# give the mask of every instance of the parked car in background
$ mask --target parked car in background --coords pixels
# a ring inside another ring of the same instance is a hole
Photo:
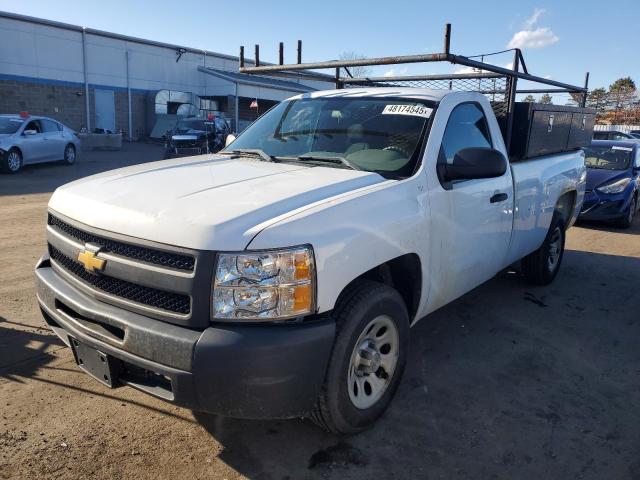
[[[630,130],[630,135],[631,135],[635,138],[640,139],[640,130],[632,130],[631,132]]]
[[[630,140],[635,141],[640,139],[631,133],[614,130],[609,131],[595,131],[593,137],[594,140],[614,140],[612,141],[621,140]]]
[[[212,117],[207,119],[198,117],[183,118],[179,120],[174,129],[168,131],[165,135],[165,159],[183,156],[190,156],[217,152],[225,146],[226,137],[230,132],[230,127],[227,121],[220,117]]]
[[[47,117],[24,115],[0,115],[0,171],[4,173],[17,173],[23,165],[36,163],[62,160],[68,164],[74,164],[80,151],[80,140],[74,131],[56,120]]]
[[[585,220],[614,221],[623,228],[628,228],[631,224],[639,206],[638,201],[640,186],[640,144],[633,141],[599,141],[595,140],[590,147],[585,147],[585,163],[587,167],[587,182],[584,202],[579,218]]]

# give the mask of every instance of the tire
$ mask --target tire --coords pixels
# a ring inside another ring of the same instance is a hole
[[[372,425],[384,412],[390,403],[399,385],[406,363],[409,344],[409,318],[403,299],[395,289],[377,282],[363,280],[356,283],[339,301],[338,307],[334,310],[337,332],[324,383],[311,419],[319,426],[334,434],[353,434],[361,431]]]
[[[22,168],[23,162],[23,158],[21,153],[17,148],[12,148],[6,153],[0,162],[0,172],[12,174],[16,173]]]
[[[558,213],[554,213],[549,230],[541,247],[527,256],[522,261],[522,272],[527,282],[536,285],[548,285],[554,280],[560,268],[562,262],[564,251],[566,234],[564,221]]]
[[[70,144],[68,144],[65,148],[64,153],[64,157],[63,159],[66,165],[71,165],[75,164],[77,156],[76,155],[76,149],[74,145]]]
[[[629,207],[625,211],[622,217],[617,222],[619,227],[625,229],[629,228],[632,224],[637,208],[637,203],[638,199],[636,194],[631,201]]]

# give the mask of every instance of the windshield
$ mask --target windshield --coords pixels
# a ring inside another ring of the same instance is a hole
[[[584,148],[585,156],[585,163],[588,168],[611,170],[626,170],[630,164],[633,148],[620,146],[593,146]]]
[[[16,133],[22,124],[23,120],[19,118],[14,118],[0,117],[0,134],[11,134]]]
[[[389,178],[407,177],[412,174],[418,158],[423,133],[435,105],[430,102],[407,99],[347,97],[333,98],[321,97],[297,99],[280,103],[253,124],[238,137],[226,151],[249,149],[260,149],[268,155],[283,160],[305,157],[342,159],[361,170],[377,172]],[[344,168],[340,161],[322,165]]]

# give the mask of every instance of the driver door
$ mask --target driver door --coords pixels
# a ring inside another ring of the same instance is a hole
[[[431,231],[433,235],[432,254],[438,265],[432,285],[436,308],[462,295],[491,278],[503,268],[511,237],[513,208],[513,186],[509,166],[501,177],[454,181],[445,187],[441,184],[430,190],[431,214],[432,220]],[[447,111],[446,105],[441,105],[438,114],[448,114],[436,162],[451,164],[456,153],[463,149],[473,147],[503,149],[501,138],[493,138],[491,133],[501,135],[492,112],[485,112],[480,104],[475,102],[457,103]],[[494,122],[489,129],[489,118]]]
[[[46,159],[47,150],[42,127],[39,120],[30,120],[24,127],[21,136],[20,148],[23,154],[23,160],[24,164],[40,162]],[[32,130],[36,132],[35,134],[24,134],[27,130]]]

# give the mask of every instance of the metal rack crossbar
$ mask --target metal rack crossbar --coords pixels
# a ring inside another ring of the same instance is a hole
[[[513,126],[513,116],[516,93],[570,93],[581,94],[580,106],[585,108],[588,89],[589,72],[586,72],[584,86],[577,86],[538,76],[529,73],[521,50],[517,48],[513,49],[513,63],[511,69],[472,59],[483,55],[469,57],[450,53],[451,24],[446,24],[444,38],[444,53],[437,53],[317,62],[302,62],[302,42],[298,40],[297,63],[284,65],[284,51],[283,42],[279,43],[279,65],[261,65],[259,58],[259,46],[255,45],[255,62],[253,66],[245,66],[244,47],[240,47],[239,72],[249,74],[291,77],[300,79],[332,81],[337,89],[361,86],[407,86],[470,91],[477,91],[489,97],[495,112],[501,123],[507,146],[510,142]],[[472,68],[475,72],[462,74],[368,77],[352,77],[349,67],[445,62]],[[517,90],[517,82],[520,79],[547,86],[544,88]],[[309,71],[332,69],[336,72],[333,77]],[[340,74],[343,69],[348,76]]]

